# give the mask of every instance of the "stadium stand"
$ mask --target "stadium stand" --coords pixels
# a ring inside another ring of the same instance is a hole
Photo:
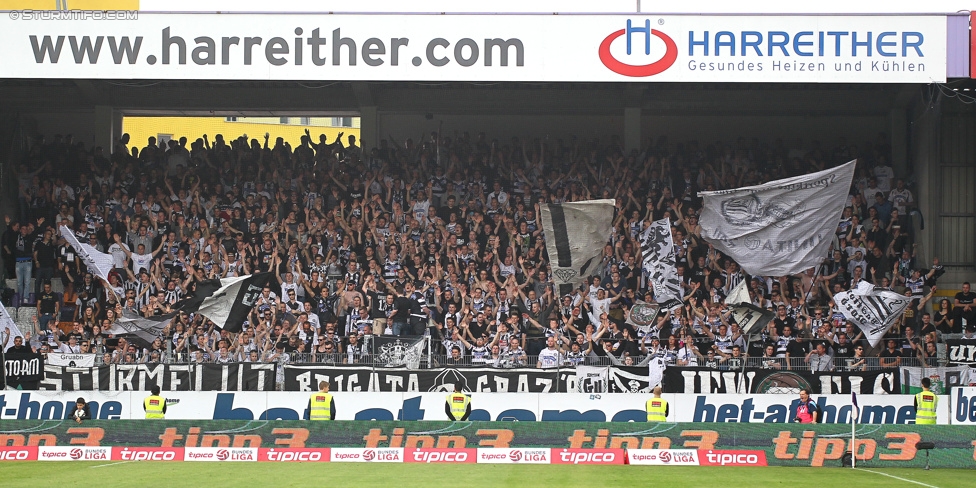
[[[29,333],[29,346],[41,352],[96,352],[99,363],[269,362],[373,365],[376,344],[385,336],[431,336],[431,365],[558,368],[602,364],[645,365],[650,358],[663,358],[668,365],[734,369],[750,367],[812,371],[857,371],[902,365],[945,364],[945,337],[974,337],[969,285],[957,296],[938,300],[939,262],[923,263],[915,260],[912,181],[894,177],[886,135],[863,144],[788,146],[782,140],[718,142],[648,140],[641,151],[624,152],[618,140],[491,139],[483,133],[443,137],[435,132],[421,140],[387,140],[364,152],[352,138],[315,142],[307,131],[300,146],[242,137],[136,143],[124,135],[110,155],[64,136],[36,139],[18,169],[20,215],[7,216],[2,240],[8,287],[15,288],[11,308]],[[748,276],[701,238],[699,191],[735,188],[833,167],[857,158],[856,176],[832,248],[821,267],[797,276]],[[602,260],[584,287],[558,297],[551,282],[538,204],[614,197],[617,211]],[[170,315],[204,280],[238,276],[271,270],[276,279],[263,289],[239,334],[221,330],[199,314],[177,312],[158,339],[147,343],[105,334],[125,312],[151,317]],[[642,267],[637,234],[653,220],[671,219],[685,303],[672,313],[663,310],[651,327],[636,327],[627,319],[636,301],[656,302]],[[862,280],[914,297],[911,305],[877,350],[836,310],[831,297]],[[778,314],[754,341],[742,336],[724,301],[731,288],[746,279],[753,304]],[[115,269],[108,284],[93,276],[57,231],[59,224],[69,226],[79,240],[113,256]]]

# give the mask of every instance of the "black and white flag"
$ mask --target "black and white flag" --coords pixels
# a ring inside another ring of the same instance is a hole
[[[101,252],[89,244],[80,243],[72,230],[65,226],[60,226],[60,233],[71,246],[89,269],[97,276],[102,279],[107,283],[109,282],[109,274],[114,266],[114,260],[111,254]]]
[[[155,339],[164,336],[163,331],[177,313],[174,313],[146,318],[127,310],[119,317],[109,330],[102,332],[118,337],[124,337],[129,341],[142,348],[148,348]]]
[[[627,316],[626,323],[632,326],[640,332],[641,338],[645,334],[652,332],[657,323],[657,318],[661,305],[655,303],[651,303],[640,300],[636,300],[631,307]]]
[[[775,314],[771,311],[760,308],[752,303],[747,289],[748,280],[741,280],[737,286],[733,288],[726,299],[726,304],[732,308],[732,316],[734,320],[739,326],[743,335],[747,336],[753,334],[759,333],[769,322],[775,318]]]
[[[220,328],[231,332],[241,332],[243,323],[254,306],[264,286],[268,284],[272,277],[272,273],[260,273],[256,274],[221,280],[221,287],[210,296],[206,296],[199,307],[195,312],[200,314],[212,321]]]
[[[660,303],[669,303],[671,307],[676,301],[679,308],[681,304],[681,282],[676,269],[676,260],[670,220],[666,218],[652,223],[640,236],[643,268],[653,286],[655,299]]]
[[[601,262],[604,246],[610,241],[615,201],[611,199],[605,199],[559,204],[543,204],[540,208],[540,218],[546,241],[546,250],[553,273],[552,277],[559,295],[569,294],[590,275],[595,273]]]
[[[947,358],[950,365],[972,365],[976,364],[976,341],[964,339],[946,339],[947,353]]]
[[[380,337],[370,336],[368,349],[373,351],[374,363],[387,367],[398,367],[403,366],[413,369],[419,368],[421,361],[427,352],[426,343],[428,336],[420,337],[416,339],[403,339],[395,337]]]
[[[4,380],[6,385],[16,384],[33,383],[38,382],[44,379],[44,371],[45,357],[40,353],[34,352],[27,348],[22,348],[22,350],[10,349],[3,355]]]
[[[581,393],[608,393],[608,367],[604,366],[589,366],[579,365],[575,367],[576,375],[576,392]]]
[[[855,160],[841,166],[811,174],[774,181],[762,185],[726,190],[698,193],[703,199],[703,208],[700,220],[703,238],[737,262],[749,274],[767,276],[784,276],[798,273],[820,264],[830,245],[847,199],[854,173]]]
[[[96,354],[88,353],[73,354],[55,353],[48,353],[47,360],[47,366],[83,367],[94,367]]]
[[[911,304],[912,298],[890,291],[876,287],[865,281],[861,281],[854,289],[836,294],[834,300],[840,313],[857,326],[862,331],[872,347],[877,347],[885,333],[901,316],[906,308]]]

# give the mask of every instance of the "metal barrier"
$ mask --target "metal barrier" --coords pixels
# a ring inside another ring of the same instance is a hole
[[[441,345],[430,341],[430,335],[400,338],[398,349],[377,346],[378,341],[370,340],[355,354],[343,352],[322,353],[314,352],[292,352],[282,356],[264,356],[260,362],[282,364],[310,364],[381,367],[406,367],[412,369],[425,369],[451,367],[542,368],[539,356],[522,354],[514,355],[503,352],[496,357],[486,355],[475,357],[470,351],[458,358],[436,353]],[[837,372],[870,371],[904,366],[915,367],[935,367],[948,365],[944,341],[937,343],[938,356],[927,358],[914,357],[882,358],[875,355],[879,349],[868,348],[869,354],[861,358],[820,356],[814,353],[807,357],[758,357],[706,356],[699,353],[712,345],[709,340],[697,338],[699,352],[688,362],[677,361],[675,354],[664,355],[670,366],[711,367],[718,370],[750,368],[816,372]],[[644,356],[618,358],[592,353],[585,356],[574,357],[564,354],[561,363],[543,368],[552,370],[573,369],[578,365],[593,366],[645,366],[649,358]],[[158,362],[166,364],[182,364],[224,362],[248,362],[237,354],[225,361],[216,361],[211,357],[200,358],[191,353],[171,351],[172,341],[166,341],[168,347],[160,353]],[[103,353],[96,356],[96,365],[104,365]],[[146,357],[134,362],[155,362]],[[379,339],[386,341],[399,339],[384,336]],[[412,359],[407,358],[409,348],[415,354]],[[952,339],[953,335],[943,335],[942,339]]]
[[[907,366],[912,367],[935,367],[948,365],[946,359],[907,357],[888,359],[875,357],[855,358],[787,358],[743,357],[741,362],[733,358],[715,362],[713,368],[720,370],[731,370],[743,368],[776,369],[794,371],[827,372],[869,371]],[[538,356],[509,357],[503,355],[497,358],[485,357],[475,358],[468,354],[457,359],[447,355],[423,355],[414,369],[426,369],[448,367],[464,367],[529,368],[541,367]],[[286,361],[258,361],[267,363],[274,362],[281,364],[309,364],[384,367],[410,367],[404,362],[367,354],[351,357],[341,354],[289,353]],[[647,356],[619,359],[593,355],[581,358],[566,359],[561,363],[544,369],[574,369],[577,365],[592,366],[621,366],[646,367]],[[208,363],[219,362],[208,359],[198,361],[188,353],[175,353],[159,362],[166,364],[190,364],[200,362]],[[686,366],[709,367],[709,361],[700,358],[689,364],[670,362],[668,366]],[[96,365],[105,365],[100,354],[96,359]],[[231,362],[242,362],[235,357]],[[139,363],[150,361],[135,361]]]

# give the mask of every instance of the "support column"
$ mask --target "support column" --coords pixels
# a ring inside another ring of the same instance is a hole
[[[107,153],[111,153],[114,148],[114,141],[121,138],[123,133],[123,115],[121,111],[113,111],[112,116],[112,146],[108,149]],[[133,143],[130,141],[130,149]]]
[[[376,106],[365,106],[360,108],[360,146],[363,150],[363,154],[367,155],[371,149],[378,146],[379,142],[377,108]]]
[[[624,146],[626,151],[629,152],[632,150],[640,150],[641,140],[641,121],[642,109],[639,107],[624,107]]]
[[[906,109],[902,108],[895,108],[890,110],[889,115],[889,139],[891,146],[892,158],[891,165],[897,178],[905,178],[910,172],[908,164],[908,146],[907,141],[910,136],[908,129],[908,119]]]
[[[103,147],[103,152],[106,156],[110,154],[113,148],[115,120],[113,107],[104,105],[96,105],[94,114],[95,134],[95,145]],[[119,130],[121,130],[121,118],[119,121]]]

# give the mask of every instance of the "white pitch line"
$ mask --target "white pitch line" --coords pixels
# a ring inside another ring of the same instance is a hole
[[[90,467],[92,468],[97,468],[110,466],[128,463],[133,462],[131,461],[120,461],[122,462],[118,462],[100,465]]]
[[[887,473],[861,468],[855,468],[860,471],[864,471],[885,476],[896,479],[902,481],[912,483],[926,487],[931,488],[938,488],[937,486],[931,485],[913,480],[908,479],[892,475]]]

